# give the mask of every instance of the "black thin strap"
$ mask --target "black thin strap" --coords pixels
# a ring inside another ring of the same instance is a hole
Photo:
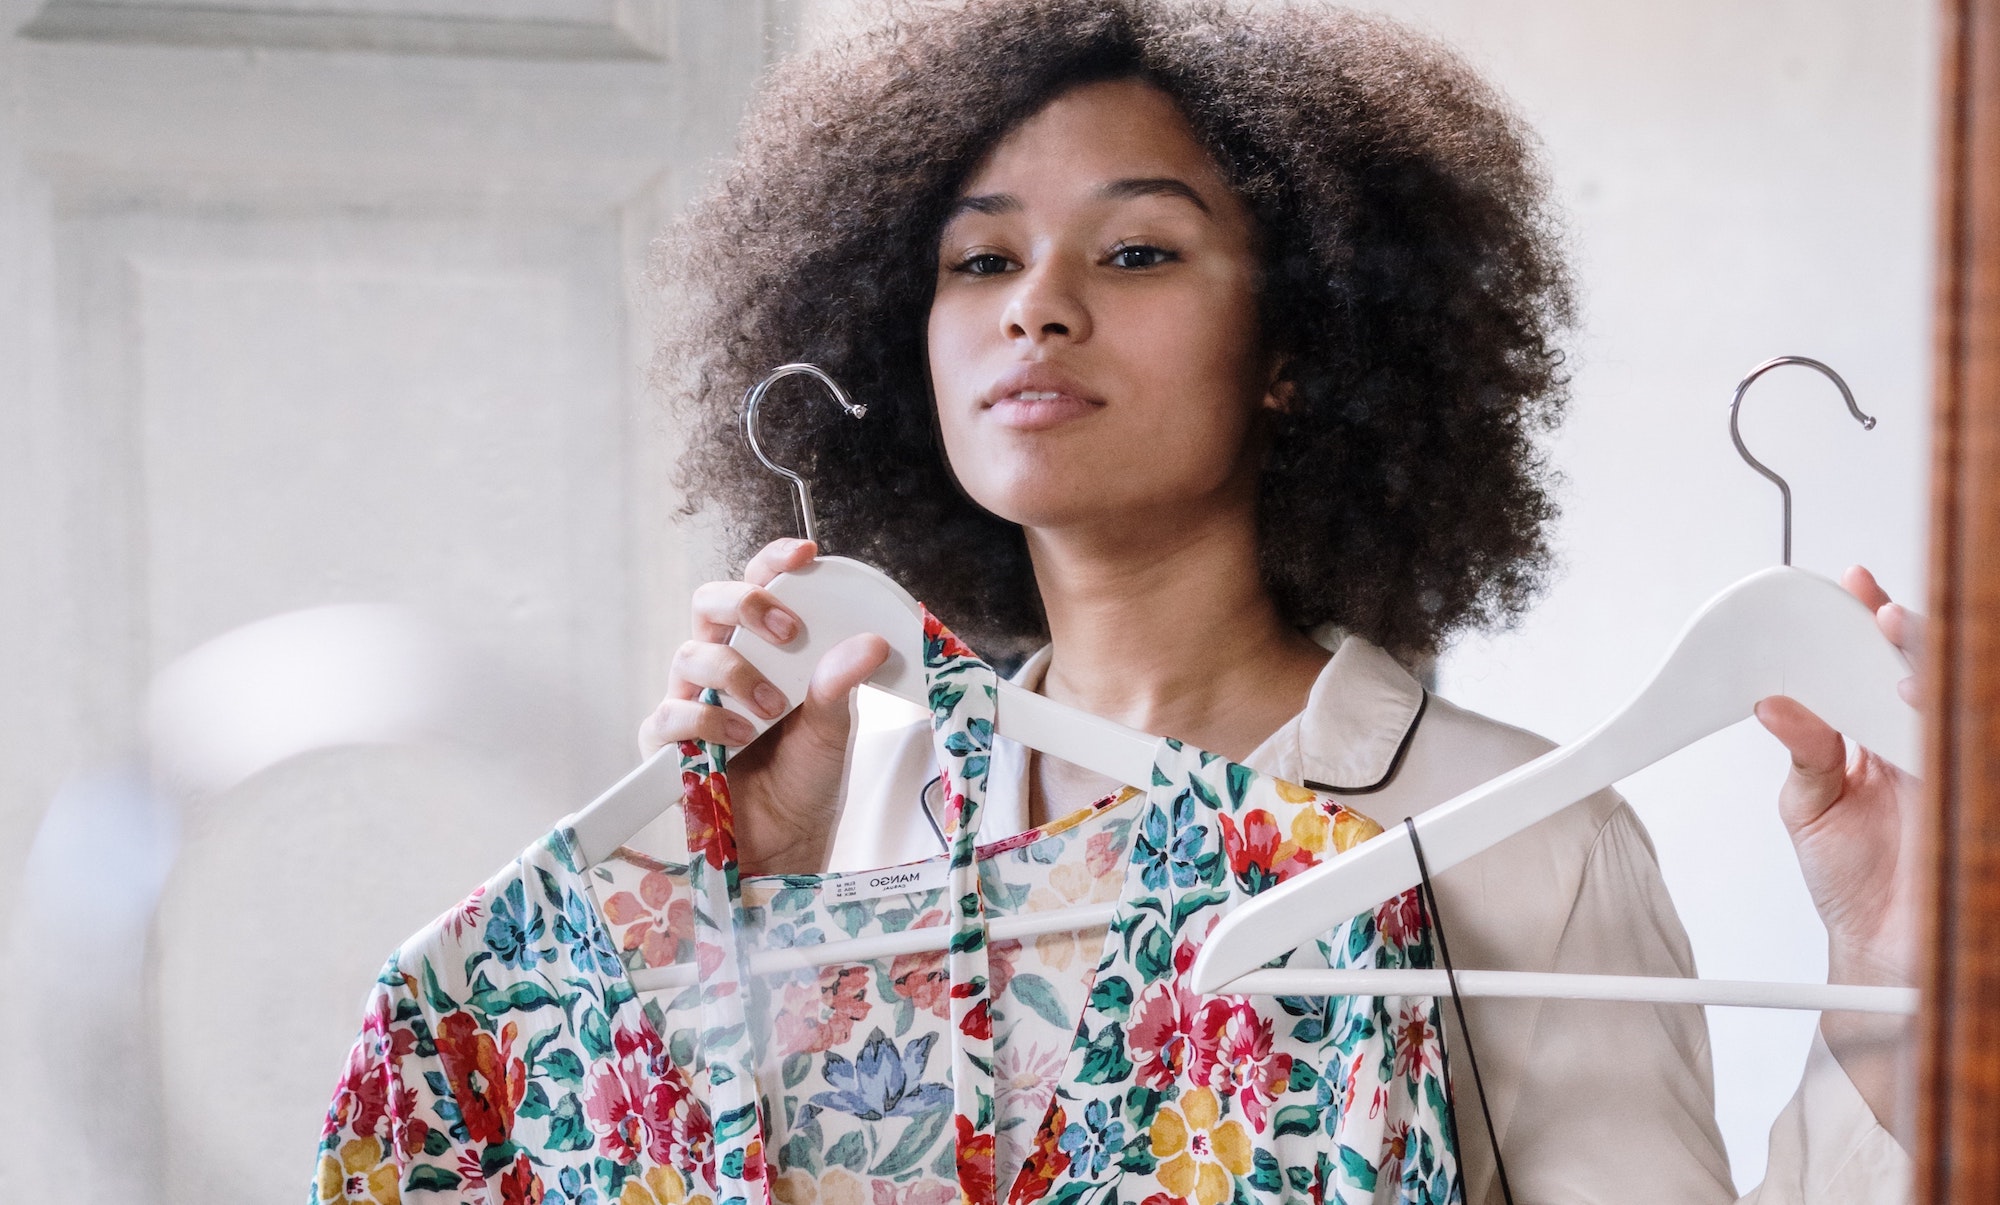
[[[1452,1003],[1464,1040],[1466,1058],[1473,1076],[1483,1119],[1495,1162],[1497,1177],[1506,1205],[1514,1205],[1511,1188],[1500,1151],[1461,998],[1428,866],[1413,819],[1407,817],[1404,822],[1420,872],[1419,901],[1437,938],[1438,950],[1446,972]],[[1463,1150],[1455,1108],[1447,1091],[1447,1102],[1454,1138]]]

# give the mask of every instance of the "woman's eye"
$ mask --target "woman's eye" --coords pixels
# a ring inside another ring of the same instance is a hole
[[[978,253],[965,257],[956,264],[952,270],[970,275],[990,275],[1002,273],[1008,270],[1010,263],[1005,257],[996,253]]]
[[[1136,244],[1119,247],[1112,252],[1109,261],[1113,266],[1130,269],[1151,268],[1178,258],[1173,252],[1151,245]]]

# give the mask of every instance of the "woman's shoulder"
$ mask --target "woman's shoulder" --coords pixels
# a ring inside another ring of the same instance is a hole
[[[1308,785],[1331,787],[1344,802],[1387,826],[1435,807],[1554,749],[1556,743],[1537,733],[1455,703],[1423,687],[1409,671],[1385,651],[1358,637],[1346,638],[1298,722],[1299,763]],[[1477,858],[1485,871],[1505,864],[1536,867],[1561,898],[1564,888],[1577,889],[1592,863],[1651,863],[1653,850],[1640,821],[1623,799],[1608,786],[1546,818]],[[1346,772],[1348,783],[1318,778],[1314,770]]]

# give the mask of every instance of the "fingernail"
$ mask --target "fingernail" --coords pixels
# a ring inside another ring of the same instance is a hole
[[[789,641],[797,632],[797,623],[783,612],[773,610],[767,614],[765,625],[769,633],[780,643]]]
[[[747,743],[755,737],[756,729],[749,721],[736,716],[730,716],[725,723],[725,732],[730,743],[739,745]]]
[[[782,693],[769,683],[761,683],[753,690],[753,697],[758,709],[768,717],[775,718],[783,712],[786,701]]]

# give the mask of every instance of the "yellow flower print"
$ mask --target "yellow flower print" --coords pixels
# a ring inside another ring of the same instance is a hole
[[[361,1137],[343,1143],[337,1157],[330,1151],[322,1156],[318,1172],[318,1195],[321,1202],[352,1202],[373,1205],[400,1205],[398,1168],[386,1158],[382,1143],[374,1137]]]
[[[835,1167],[816,1177],[797,1169],[783,1173],[773,1183],[773,1195],[781,1205],[865,1205],[868,1195],[861,1179],[843,1168]]]
[[[1380,834],[1383,830],[1381,826],[1369,817],[1342,807],[1336,809],[1333,822],[1333,846],[1336,851],[1343,852],[1357,844]]]
[[[688,1195],[684,1180],[677,1171],[667,1167],[654,1167],[645,1171],[642,1177],[627,1181],[618,1200],[621,1205],[710,1205],[711,1198],[704,1194]]]
[[[1314,854],[1321,854],[1326,851],[1333,824],[1324,811],[1317,809],[1307,809],[1297,814],[1290,827],[1290,839],[1298,846]]]
[[[1274,777],[1270,782],[1278,797],[1285,802],[1297,804],[1313,803],[1318,797],[1312,790]]]
[[[1220,1205],[1233,1196],[1232,1176],[1248,1175],[1253,1165],[1249,1134],[1236,1119],[1219,1122],[1220,1102],[1214,1090],[1200,1087],[1183,1095],[1176,1104],[1162,1105],[1150,1129],[1151,1151],[1160,1162],[1156,1174],[1161,1186],[1174,1196],[1194,1199],[1201,1205]]]

